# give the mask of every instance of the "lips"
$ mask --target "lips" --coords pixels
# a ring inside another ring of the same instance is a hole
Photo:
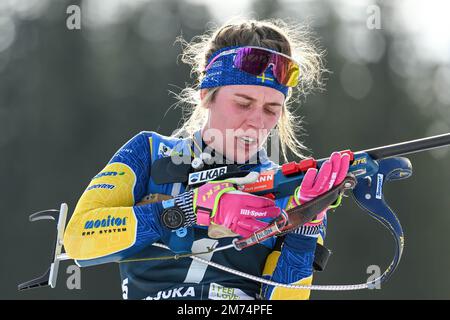
[[[241,137],[236,137],[238,141],[239,141],[244,144],[244,145],[249,146],[257,144],[258,139],[253,137],[245,136],[239,136]]]

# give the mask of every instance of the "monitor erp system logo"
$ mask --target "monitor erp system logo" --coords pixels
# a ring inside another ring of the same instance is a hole
[[[90,236],[96,234],[107,234],[119,232],[126,232],[127,217],[115,217],[108,214],[108,217],[103,219],[91,220],[87,220],[85,224],[84,229],[82,236]]]

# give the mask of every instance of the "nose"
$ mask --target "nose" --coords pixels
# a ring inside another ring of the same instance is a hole
[[[263,113],[263,108],[257,107],[258,108],[253,108],[252,112],[248,115],[247,122],[250,126],[256,129],[262,129],[264,128]]]

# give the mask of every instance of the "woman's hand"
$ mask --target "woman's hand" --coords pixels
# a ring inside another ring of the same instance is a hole
[[[269,224],[257,219],[264,218],[276,218],[280,213],[280,209],[275,204],[273,200],[236,190],[229,182],[212,182],[203,186],[198,189],[194,198],[194,207],[197,217],[197,224],[208,226],[212,223],[222,226],[244,237],[246,237]]]
[[[232,231],[234,234],[228,233],[228,236],[235,235],[240,235],[246,237],[258,230],[268,225],[268,223],[258,220],[265,218],[276,218],[281,212],[280,208],[276,206],[273,200],[237,190],[234,185],[244,184],[254,182],[249,180],[256,180],[258,174],[254,172],[243,178],[235,178],[222,181],[211,181],[191,191],[187,192],[175,197],[175,204],[185,212],[187,226],[198,225],[213,227],[219,225]],[[225,232],[217,230],[217,234]]]
[[[343,181],[348,172],[350,161],[350,157],[347,153],[342,155],[338,152],[333,152],[330,158],[324,162],[319,170],[313,168],[309,168],[303,179],[302,183],[295,191],[288,208],[292,208],[310,201],[326,192]],[[326,213],[326,209],[316,216],[318,217],[314,220],[304,226],[316,226],[321,224]]]

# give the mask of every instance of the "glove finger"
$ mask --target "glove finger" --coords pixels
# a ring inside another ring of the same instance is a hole
[[[236,225],[233,226],[232,231],[241,235],[245,237],[247,237],[259,230],[266,227],[269,224],[253,219],[243,219],[238,221]]]
[[[331,176],[332,166],[331,162],[328,160],[326,160],[321,167],[317,176],[316,180],[312,189],[312,191],[318,195],[319,195],[324,192],[325,188],[329,187],[328,186],[328,183]]]
[[[348,154],[344,154],[341,159],[340,168],[340,169],[335,182],[334,184],[335,186],[341,184],[348,172],[350,164],[350,157]]]
[[[332,163],[332,170],[330,178],[327,189],[325,190],[328,190],[332,188],[335,182],[340,171],[341,163],[341,154],[338,152],[333,152],[330,158],[330,162]]]
[[[315,168],[309,168],[306,173],[302,181],[301,186],[301,191],[304,192],[308,192],[313,187],[316,177],[318,170]]]
[[[261,207],[245,206],[240,210],[240,214],[241,216],[257,218],[265,218],[269,217],[274,218],[280,215],[280,208],[272,205],[273,206]]]
[[[238,223],[239,226],[245,228],[254,232],[266,227],[270,224],[269,223],[255,219],[240,219]]]

